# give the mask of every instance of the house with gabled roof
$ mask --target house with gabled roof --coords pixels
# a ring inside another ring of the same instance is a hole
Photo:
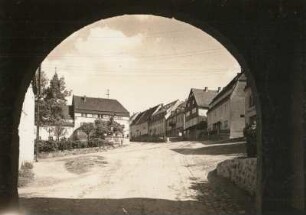
[[[132,139],[135,138],[149,135],[149,122],[151,119],[152,115],[160,109],[162,105],[160,104],[159,104],[144,111],[138,114],[138,115],[133,121],[130,126],[131,130],[131,137]]]
[[[207,112],[209,108],[210,103],[217,94],[219,92],[220,88],[217,90],[210,90],[206,87],[203,89],[197,89],[193,88],[191,89],[186,103],[185,114],[185,125],[186,137],[189,139],[196,139],[200,138],[207,133]]]
[[[210,135],[213,135],[225,138],[236,138],[243,137],[243,130],[245,126],[245,91],[246,83],[247,79],[244,73],[238,73],[213,99],[210,104],[207,114],[208,131]]]
[[[180,101],[179,100],[175,100],[165,105],[162,105],[159,110],[152,114],[152,115],[149,122],[149,135],[152,136],[163,137],[163,138],[168,136],[166,126],[167,128],[166,121],[169,117],[171,113],[180,103]]]
[[[84,123],[94,123],[95,120],[99,119],[107,121],[112,118],[118,123],[124,126],[124,137],[128,137],[130,132],[129,125],[129,119],[130,115],[127,109],[117,100],[113,99],[99,98],[83,96],[78,96],[74,95],[72,100],[72,104],[74,116],[74,128],[76,129],[80,127]]]
[[[129,113],[127,109],[118,101],[114,99],[96,98],[95,97],[79,96],[74,95],[72,99],[72,105],[62,107],[63,115],[63,119],[62,126],[64,129],[62,136],[66,138],[87,136],[85,134],[81,136],[82,131],[78,130],[83,123],[94,123],[98,119],[106,121],[110,120],[112,118],[118,123],[124,126],[124,137],[129,137],[129,131],[130,133],[129,124]],[[55,139],[54,129],[55,125],[46,125],[40,127],[40,138],[44,140],[51,139]]]
[[[171,111],[170,115],[167,120],[166,123],[167,136],[170,137],[184,137],[185,135],[185,114],[186,100],[184,101],[180,101],[179,105],[174,109]]]

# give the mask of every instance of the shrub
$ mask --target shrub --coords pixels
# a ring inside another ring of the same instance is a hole
[[[256,134],[257,136],[256,127],[256,123],[252,123],[254,124],[247,125],[244,130],[244,135],[246,138],[246,148],[247,156],[250,157],[256,157],[257,155],[257,141]]]
[[[39,140],[34,142],[36,143],[34,144],[38,144],[39,152],[50,152],[57,151],[58,149],[58,145],[56,141],[50,140],[45,141],[43,140]]]
[[[72,141],[69,139],[63,139],[65,138],[61,139],[58,145],[58,149],[62,151],[65,150],[71,150],[73,147],[73,141]]]

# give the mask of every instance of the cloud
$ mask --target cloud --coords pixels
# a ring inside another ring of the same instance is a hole
[[[153,16],[137,15],[139,16],[122,16],[97,22],[76,32],[64,41],[54,50],[50,54],[43,63],[43,69],[53,75],[55,66],[60,75],[65,75],[68,88],[73,89],[75,94],[101,97],[105,96],[106,89],[111,89],[111,97],[122,101],[130,111],[138,111],[160,102],[166,102],[178,98],[183,99],[188,93],[191,87],[201,88],[206,86],[213,88],[224,85],[233,78],[240,69],[239,64],[221,44],[204,32],[187,24],[171,19]]]

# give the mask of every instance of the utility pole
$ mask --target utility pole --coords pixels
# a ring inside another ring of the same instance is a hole
[[[109,99],[110,93],[109,89],[107,89],[107,93],[106,94],[108,99]]]
[[[38,70],[38,78],[37,89],[36,102],[37,106],[36,104],[37,111],[36,114],[36,142],[35,153],[36,151],[35,161],[38,162],[38,158],[39,148],[38,144],[39,140],[39,136],[40,118],[40,102],[41,86],[41,65],[39,65]]]

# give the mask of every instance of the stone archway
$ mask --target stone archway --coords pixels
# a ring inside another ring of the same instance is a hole
[[[302,63],[305,44],[304,18],[302,1],[291,1],[287,3],[281,0],[267,3],[262,3],[255,0],[221,1],[163,0],[154,0],[142,1],[134,0],[76,1],[72,0],[60,1],[49,0],[43,1],[34,0],[30,1],[4,1],[1,6],[2,10],[1,32],[0,41],[1,53],[0,64],[1,68],[0,79],[1,86],[0,115],[1,140],[0,163],[0,206],[4,209],[16,204],[18,199],[17,188],[18,148],[18,126],[22,104],[27,87],[37,67],[50,51],[73,32],[97,20],[125,14],[150,14],[172,18],[188,23],[203,30],[215,38],[228,49],[251,78],[251,86],[253,91],[257,92],[255,97],[260,129],[257,196],[257,207],[259,212],[265,212],[269,211],[280,212],[296,210],[304,210],[305,199],[304,194],[305,189],[304,168],[304,157],[302,139],[303,130],[301,118],[302,114],[303,88],[302,81],[305,64]]]

